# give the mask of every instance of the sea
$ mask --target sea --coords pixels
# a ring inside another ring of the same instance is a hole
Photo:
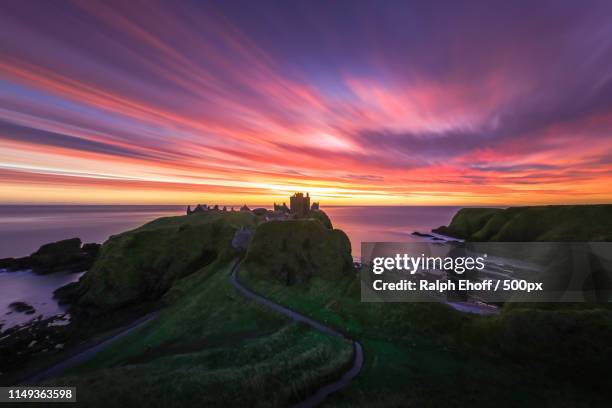
[[[85,243],[92,242],[103,243],[112,235],[135,228],[159,217],[181,215],[185,213],[185,206],[53,205],[1,205],[0,210],[0,258],[26,256],[37,250],[43,244],[69,238],[78,237]],[[419,240],[411,234],[415,231],[428,232],[433,228],[448,224],[459,207],[435,206],[321,206],[332,221],[334,228],[343,229],[351,241],[353,257],[359,257],[361,242],[400,242]],[[80,274],[59,273],[43,276],[34,275],[31,271],[0,272],[0,326],[0,331],[40,316],[44,318],[62,313],[64,309],[56,303],[52,294],[54,290],[70,282],[78,280]],[[18,301],[25,301],[36,309],[35,314],[29,315],[12,311],[8,305]]]

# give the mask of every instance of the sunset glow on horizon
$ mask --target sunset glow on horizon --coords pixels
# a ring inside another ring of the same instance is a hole
[[[612,203],[612,3],[554,2],[536,9],[533,3],[477,3],[461,6],[455,2],[318,2],[99,2],[78,0],[71,2],[6,1],[0,5],[0,203],[191,204],[197,203],[266,204],[285,201],[294,191],[307,191],[322,204],[379,205],[479,205]]]

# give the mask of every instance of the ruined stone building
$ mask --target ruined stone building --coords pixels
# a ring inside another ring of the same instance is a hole
[[[308,192],[305,197],[302,193],[295,193],[290,199],[290,212],[298,217],[304,217],[308,215],[310,208],[310,198]]]

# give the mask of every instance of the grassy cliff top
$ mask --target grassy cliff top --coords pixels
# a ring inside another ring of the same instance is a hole
[[[207,212],[184,216],[159,218],[140,227],[111,237],[104,243],[93,266],[80,282],[78,288],[77,310],[91,314],[102,313],[145,302],[158,300],[179,279],[197,271],[209,264],[228,261],[236,254],[231,244],[235,232],[241,228],[255,228],[259,219],[251,213],[243,212]]]
[[[314,276],[330,279],[339,278],[352,271],[352,261],[350,241],[343,231],[330,229],[317,219],[299,219],[301,220],[273,221],[262,224],[256,230],[251,242],[244,262],[245,268],[261,278],[274,280],[287,285],[307,282]]]
[[[506,209],[492,208],[465,208],[458,211],[453,218],[449,226],[432,230],[439,233],[472,241],[526,242],[539,241],[612,241],[612,204],[600,205],[561,205],[545,206],[511,207]]]

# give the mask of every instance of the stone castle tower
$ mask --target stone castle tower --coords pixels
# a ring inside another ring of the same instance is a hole
[[[290,197],[290,212],[298,217],[304,217],[308,215],[310,208],[310,198],[308,192],[305,197],[302,193],[296,193]]]

